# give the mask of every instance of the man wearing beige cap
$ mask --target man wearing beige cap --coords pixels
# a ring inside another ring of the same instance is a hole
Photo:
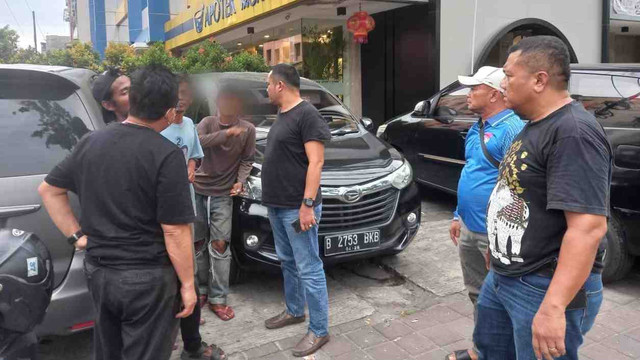
[[[511,110],[506,108],[500,84],[505,75],[501,68],[486,66],[481,68],[472,76],[458,76],[460,84],[470,88],[467,98],[467,103],[470,110],[480,115],[481,119],[469,129],[465,142],[465,163],[458,185],[458,204],[450,228],[450,237],[454,244],[458,246],[464,282],[474,307],[485,277],[488,271],[486,258],[488,243],[487,231],[485,222],[487,203],[498,178],[498,165],[509,148],[512,141],[524,126],[524,122]],[[460,360],[477,359],[476,351],[471,349],[455,351],[447,356],[448,360]]]

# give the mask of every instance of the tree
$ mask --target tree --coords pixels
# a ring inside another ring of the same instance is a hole
[[[0,63],[8,63],[18,50],[18,41],[19,37],[17,33],[6,25],[0,29]]]
[[[8,62],[10,63],[37,64],[47,64],[45,56],[37,52],[33,47],[29,47],[26,49],[19,49],[16,51]]]
[[[270,69],[266,63],[263,57],[257,54],[252,54],[246,51],[244,51],[234,55],[230,61],[226,63],[223,70],[226,71],[236,71],[240,72],[244,71],[251,72],[268,72]]]
[[[128,43],[123,43],[109,42],[109,43],[105,50],[105,56],[103,64],[104,66],[117,67],[121,68],[123,63],[128,59],[136,56],[135,52],[132,48]],[[127,71],[124,68],[123,71]]]
[[[72,46],[68,49],[72,62],[72,67],[84,68],[96,71],[100,71],[100,57],[98,53],[93,50],[92,46],[88,43],[74,42]]]

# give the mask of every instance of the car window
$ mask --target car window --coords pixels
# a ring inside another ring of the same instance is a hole
[[[4,164],[0,169],[0,177],[22,176],[47,173],[70,153],[81,137],[90,131],[86,125],[88,117],[86,110],[74,89],[70,89],[48,86],[44,83],[30,84],[0,81],[0,163]]]
[[[570,83],[571,96],[582,103],[588,111],[594,114],[600,123],[605,127],[640,128],[640,101],[638,97],[640,93],[640,77],[633,73],[625,74],[589,73],[572,72]]]
[[[476,116],[473,112],[468,109],[467,102],[467,95],[470,90],[468,87],[462,87],[441,96],[436,106],[436,113],[440,112],[444,112],[442,108],[447,108],[453,111],[447,113],[459,117],[474,117]]]
[[[307,101],[316,107],[327,122],[331,131],[334,133],[355,132],[359,130],[356,122],[350,112],[338,101],[324,90],[318,89],[301,89],[300,92],[302,99]],[[259,133],[266,133],[273,124],[277,116],[278,108],[270,102],[266,88],[248,88],[238,92],[242,102],[242,118],[253,123]],[[196,117],[192,119],[197,122],[205,117],[217,114],[217,108],[215,103],[210,103],[204,98],[197,99],[187,113],[187,116],[191,115]]]

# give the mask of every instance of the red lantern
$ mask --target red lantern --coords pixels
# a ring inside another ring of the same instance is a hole
[[[366,11],[360,11],[353,14],[347,21],[347,27],[349,31],[354,33],[354,41],[365,45],[368,41],[368,32],[372,31],[375,27],[375,21]]]

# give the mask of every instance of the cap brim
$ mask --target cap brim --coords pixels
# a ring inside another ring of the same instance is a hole
[[[466,76],[458,76],[458,80],[462,85],[469,86],[473,86],[482,84],[482,82],[472,77]]]

